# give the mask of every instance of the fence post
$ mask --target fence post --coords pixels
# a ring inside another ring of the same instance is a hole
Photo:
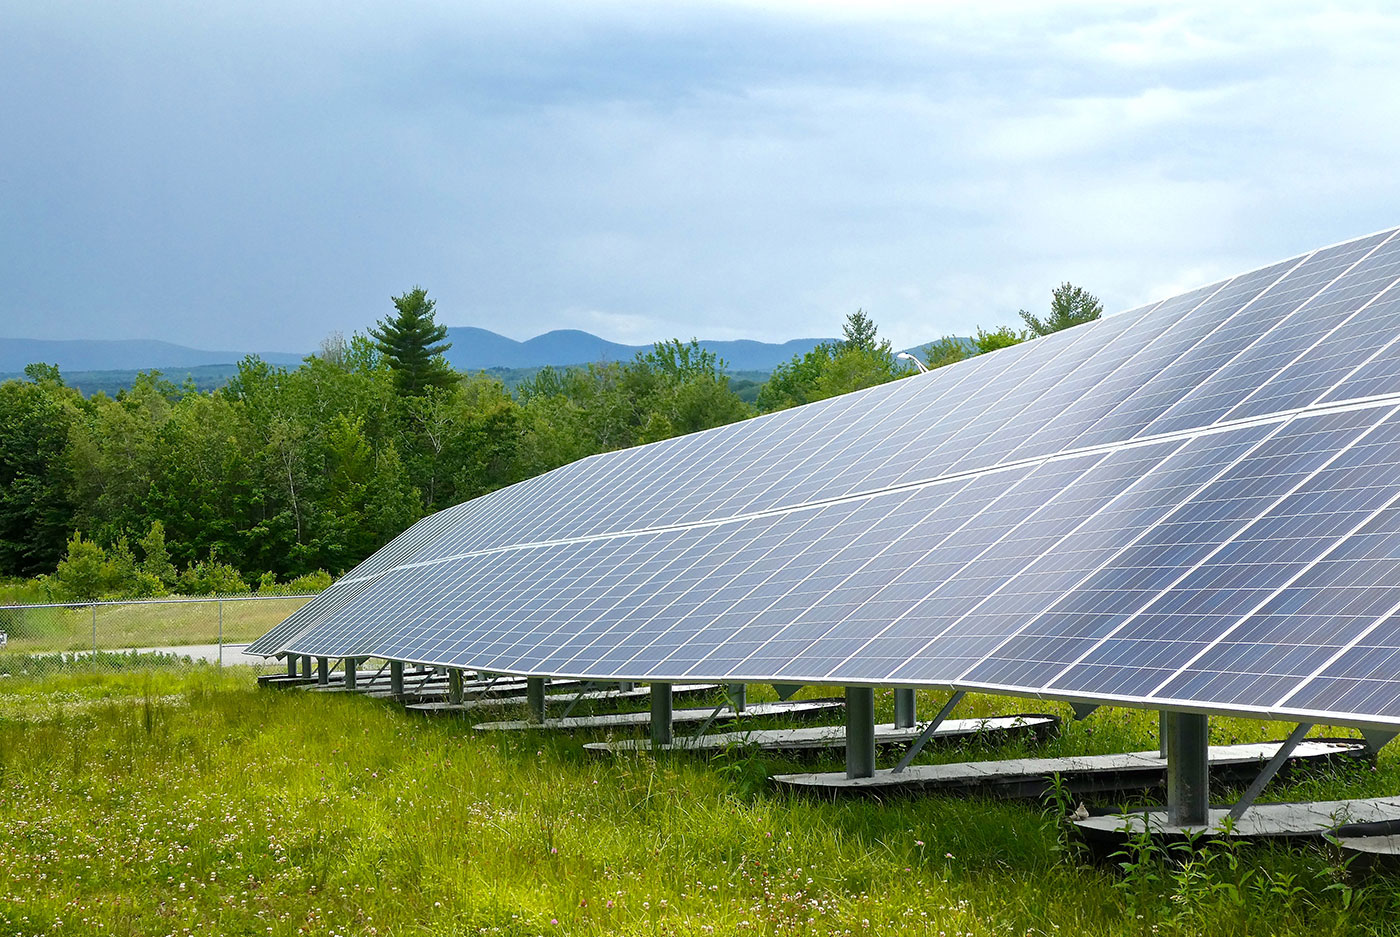
[[[220,596],[217,601],[218,617],[218,669],[222,670],[223,644],[223,600]]]
[[[91,607],[91,621],[92,643],[92,649],[95,655],[97,648],[97,605],[94,603]]]

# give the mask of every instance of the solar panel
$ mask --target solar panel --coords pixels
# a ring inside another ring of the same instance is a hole
[[[1341,720],[1400,724],[1400,624],[1400,457],[1400,237],[1389,231],[1319,250],[1118,315],[885,385],[704,432],[586,459],[423,519],[251,647],[252,652],[384,657],[442,666],[593,679],[918,684],[1150,705],[1185,705],[1264,715],[1324,713]]]

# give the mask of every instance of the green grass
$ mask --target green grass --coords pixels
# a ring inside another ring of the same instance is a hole
[[[90,650],[93,646],[95,628],[97,648],[114,649],[209,644],[217,643],[220,633],[220,604],[222,608],[222,635],[225,643],[249,643],[299,609],[308,599],[304,597],[279,597],[275,598],[192,602],[169,601],[144,604],[113,603],[78,607],[35,607],[0,611],[0,628],[9,634],[8,652],[20,654]]]
[[[838,934],[1394,934],[1399,892],[1395,879],[1349,880],[1324,847],[1250,847],[1231,870],[1224,859],[1207,867],[1144,862],[1131,876],[1077,858],[1058,824],[1038,806],[967,799],[823,802],[777,796],[756,783],[767,771],[796,765],[739,753],[709,762],[645,757],[601,761],[581,753],[582,739],[533,734],[477,737],[459,720],[425,721],[366,698],[256,689],[246,672],[189,671],[0,682],[0,934]],[[1107,751],[1155,746],[1153,714],[1104,709],[1046,747],[1052,751]],[[1307,783],[1307,797],[1331,797],[1400,790],[1400,766],[1388,751],[1377,770],[1340,771]],[[1219,739],[1277,736],[1281,727],[1218,719]],[[1016,701],[971,698],[959,714],[1015,710]],[[1017,754],[1017,745],[976,756]]]

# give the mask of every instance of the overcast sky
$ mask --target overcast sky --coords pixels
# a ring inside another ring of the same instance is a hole
[[[1400,224],[1400,16],[1383,4],[1135,6],[1123,4],[613,3],[79,3],[0,0],[0,337],[160,338],[206,348],[306,351],[331,330],[360,330],[390,310],[389,296],[421,283],[437,299],[440,322],[489,328],[517,338],[571,326],[629,343],[688,336],[774,340],[836,334],[846,313],[863,306],[899,345],[1014,321],[1019,307],[1042,311],[1060,280],[1091,288],[1112,312],[1328,243]]]

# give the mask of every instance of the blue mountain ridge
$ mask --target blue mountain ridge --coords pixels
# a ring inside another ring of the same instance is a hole
[[[198,349],[158,340],[48,340],[0,338],[0,375],[17,375],[31,362],[55,363],[64,372],[159,370],[168,371],[210,365],[233,365],[249,352]],[[449,362],[459,370],[473,371],[494,368],[528,368],[631,360],[638,352],[649,351],[653,345],[628,345],[612,342],[580,330],[555,330],[521,342],[478,327],[451,327],[447,336],[454,346],[445,354]],[[806,338],[776,344],[750,340],[701,341],[702,345],[723,359],[728,369],[743,371],[767,371],[829,339]],[[264,360],[276,365],[295,365],[303,359],[303,352],[257,352]]]
[[[479,370],[493,367],[524,368],[552,365],[561,366],[613,361],[630,361],[637,353],[651,350],[652,345],[627,345],[609,341],[584,331],[567,329],[548,332],[522,342],[477,327],[453,327],[448,330],[448,340],[454,343],[444,356],[457,370]],[[702,340],[700,344],[723,359],[728,369],[767,371],[799,354],[803,354],[825,339],[810,338],[774,343],[745,340],[718,341]]]

